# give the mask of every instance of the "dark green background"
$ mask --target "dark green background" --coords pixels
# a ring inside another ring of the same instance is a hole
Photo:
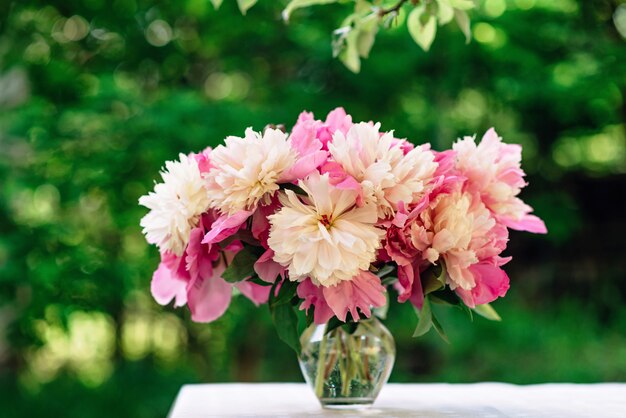
[[[360,74],[352,74],[331,57],[330,34],[351,6],[316,7],[295,13],[289,26],[280,21],[280,3],[262,0],[243,18],[230,0],[216,13],[208,1],[88,0],[0,1],[0,403],[3,416],[111,416],[164,417],[181,384],[193,382],[254,381],[301,381],[296,359],[271,328],[267,307],[256,309],[249,301],[237,297],[225,317],[209,325],[190,323],[188,311],[159,307],[149,296],[150,277],[158,262],[157,249],[146,245],[137,223],[145,213],[136,200],[150,190],[164,161],[220,142],[227,134],[241,135],[248,125],[260,131],[268,122],[292,125],[303,108],[322,116],[341,105],[358,120],[375,120],[415,142],[430,141],[437,150],[449,147],[455,138],[495,127],[507,142],[522,143],[529,186],[522,196],[546,222],[550,232],[546,237],[514,232],[506,254],[515,256],[507,268],[513,284],[506,299],[494,303],[504,320],[499,324],[477,319],[471,324],[461,311],[440,311],[452,344],[448,346],[434,335],[411,339],[416,319],[410,307],[393,304],[387,324],[397,338],[398,354],[392,382],[466,382],[492,380],[518,383],[626,381],[626,202],[626,44],[611,18],[620,1],[594,0],[488,0],[473,14],[475,41],[465,46],[462,34],[452,26],[441,29],[429,54],[416,47],[403,26],[381,33]]]

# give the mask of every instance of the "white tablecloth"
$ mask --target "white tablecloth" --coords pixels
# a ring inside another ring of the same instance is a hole
[[[553,417],[626,418],[626,384],[607,383],[603,384],[549,384],[522,386],[498,383],[479,383],[475,384],[386,384],[374,406],[362,411],[339,411],[322,409],[308,386],[304,384],[208,384],[183,386],[170,413],[170,418],[233,417],[324,417],[328,416],[379,417],[524,417],[532,418]]]

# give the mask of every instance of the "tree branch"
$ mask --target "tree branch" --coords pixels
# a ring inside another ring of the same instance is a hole
[[[386,9],[381,9],[378,13],[380,17],[383,17],[388,14],[397,12],[404,4],[410,1],[414,4],[412,5],[416,5],[418,4],[420,0],[399,0],[397,4]]]

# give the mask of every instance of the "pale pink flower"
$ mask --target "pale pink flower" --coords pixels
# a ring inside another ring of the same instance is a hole
[[[513,229],[539,233],[547,233],[546,225],[537,217],[530,214],[533,209],[517,197],[526,183],[523,178],[525,174],[521,168],[521,146],[516,144],[504,144],[492,127],[485,134],[478,145],[475,141],[475,137],[466,137],[458,141],[453,145],[453,149],[456,153],[456,169],[467,178],[466,189],[472,193],[479,193],[484,203],[495,215],[498,221]]]
[[[269,203],[272,197],[279,188],[279,183],[290,181],[289,170],[296,164],[297,153],[290,145],[287,139],[287,135],[278,129],[266,129],[263,135],[247,128],[244,138],[230,136],[225,139],[225,145],[218,146],[211,153],[211,167],[206,177],[206,181],[210,206],[230,215],[242,211],[253,211],[259,203]]]
[[[343,280],[350,280],[361,270],[367,270],[371,262],[375,259],[384,231],[376,227],[377,217],[376,207],[372,205],[355,206],[357,193],[351,190],[341,190],[331,185],[328,176],[315,172],[306,179],[299,182],[299,186],[308,194],[301,198],[289,189],[279,196],[283,207],[269,218],[271,226],[268,245],[274,252],[274,260],[288,269],[290,280],[297,280],[310,276],[314,283],[329,287]]]
[[[431,263],[436,264],[440,257],[445,261],[449,279],[448,283],[453,290],[459,287],[470,291],[475,285],[474,278],[468,268],[479,261],[476,250],[481,249],[481,244],[486,245],[485,237],[496,225],[495,219],[479,199],[473,199],[469,193],[454,192],[456,193],[439,195],[428,209],[420,214],[421,225],[412,228],[412,234],[416,242],[423,238],[426,231],[431,232],[430,246],[423,252],[423,257]]]
[[[140,198],[139,203],[151,210],[141,220],[140,224],[148,242],[157,245],[162,252],[171,252],[178,256],[182,254],[188,242],[191,231],[198,224],[201,214],[208,209],[209,201],[204,183],[196,160],[183,154],[179,154],[179,161],[168,161],[161,175],[163,182],[155,185],[154,191]]]
[[[361,187],[365,202],[370,202],[376,204],[380,219],[393,215],[397,209],[400,202],[410,205],[418,202],[425,194],[427,186],[433,179],[438,164],[434,161],[435,157],[427,145],[415,147],[405,154],[406,148],[402,146],[403,141],[393,137],[393,132],[379,133],[380,124],[360,123],[352,126],[345,136],[340,130],[336,132],[328,146],[333,161],[339,164],[346,174],[354,178]]]

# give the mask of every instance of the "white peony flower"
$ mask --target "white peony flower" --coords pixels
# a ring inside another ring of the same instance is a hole
[[[164,171],[160,171],[163,182],[155,185],[154,191],[140,198],[138,203],[148,208],[150,212],[142,218],[140,224],[148,242],[157,245],[162,252],[171,252],[178,256],[182,255],[189,240],[191,230],[198,224],[200,215],[208,209],[209,201],[204,181],[194,158],[179,154],[180,161],[168,161]]]
[[[393,132],[379,133],[380,124],[359,123],[353,126],[348,132],[346,136],[340,131],[335,132],[332,142],[328,145],[332,158],[343,167],[345,171],[359,182],[363,190],[365,200],[376,204],[379,217],[383,218],[393,214],[397,209],[397,205],[401,201],[408,205],[417,202],[424,195],[426,186],[432,178],[437,167],[434,155],[427,147],[417,146],[405,155],[402,146],[404,141],[393,138]]]
[[[268,244],[275,254],[273,260],[288,268],[290,280],[298,280],[310,277],[314,283],[326,286],[332,286],[343,280],[350,280],[362,270],[367,270],[376,257],[376,250],[380,247],[384,231],[374,226],[378,217],[375,205],[367,204],[362,207],[355,207],[357,192],[353,190],[340,190],[330,184],[328,174],[322,175],[316,172],[298,184],[309,196],[300,198],[293,191],[289,190],[279,196],[283,207],[269,218],[271,224]]]
[[[295,163],[297,154],[290,146],[287,140],[287,135],[278,129],[266,129],[262,136],[248,127],[243,138],[231,136],[226,138],[225,145],[220,145],[211,152],[211,169],[206,177],[211,207],[218,209],[223,213],[230,214],[243,210],[253,210],[260,201],[268,202],[271,197],[279,188],[278,183],[282,181],[285,174]]]

